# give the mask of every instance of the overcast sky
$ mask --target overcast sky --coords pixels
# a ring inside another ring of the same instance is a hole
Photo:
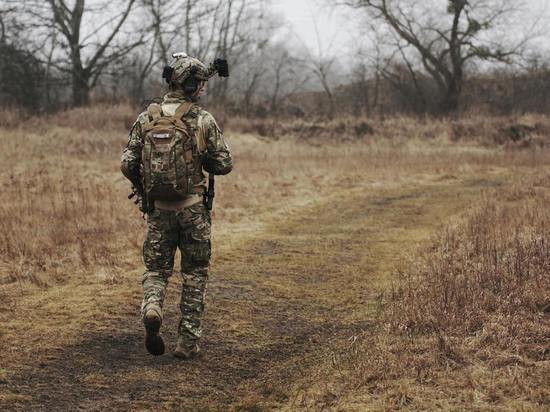
[[[319,0],[279,0],[273,2],[273,9],[277,12],[281,14],[288,23],[297,40],[303,42],[303,44],[313,50],[317,50],[319,46],[315,28],[315,24],[317,24],[322,49],[332,48],[334,49],[345,44],[350,39],[352,28],[343,16],[343,10],[338,11],[323,5],[325,1]]]
[[[313,51],[317,52],[319,45],[317,39],[314,20],[316,21],[319,31],[320,42],[324,53],[351,53],[351,48],[347,47],[353,40],[357,19],[346,18],[345,14],[351,12],[343,9],[335,10],[324,5],[326,1],[320,0],[275,0],[272,5],[273,9],[282,15],[289,25],[296,38],[301,41]],[[546,22],[550,25],[550,0],[523,0],[533,18],[544,13]],[[550,49],[550,37],[539,39],[539,43],[543,43],[545,49]],[[448,0],[436,0],[444,3]],[[514,2],[517,0],[509,0]]]

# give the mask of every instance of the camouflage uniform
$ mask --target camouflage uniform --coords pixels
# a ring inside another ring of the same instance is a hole
[[[202,335],[201,320],[203,314],[211,246],[210,242],[211,228],[210,212],[203,205],[202,196],[191,195],[183,202],[155,202],[154,210],[147,217],[148,230],[143,247],[143,254],[146,271],[143,276],[144,296],[142,306],[142,315],[153,308],[162,317],[162,310],[168,279],[172,273],[176,248],[179,248],[182,256],[181,266],[183,279],[183,287],[180,304],[181,318],[178,329],[179,334],[191,344],[197,341]],[[202,168],[207,172],[223,176],[231,171],[233,162],[231,154],[219,128],[211,114],[195,105],[196,131],[198,141],[202,141],[205,145],[201,158]],[[149,118],[145,111],[138,117],[130,134],[127,147],[123,151],[121,170],[128,179],[135,184],[140,184],[140,170],[143,141],[142,128]],[[183,93],[177,91],[168,93],[163,99],[162,110],[168,115],[172,115],[179,104],[187,100]],[[198,186],[206,187],[206,178]]]

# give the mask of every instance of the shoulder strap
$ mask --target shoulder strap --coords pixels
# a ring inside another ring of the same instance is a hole
[[[181,103],[176,110],[174,117],[178,119],[181,119],[187,115],[195,103],[186,101],[186,102]]]
[[[183,102],[176,110],[174,117],[179,120],[183,120],[185,122],[190,125],[194,133],[192,135],[193,140],[196,145],[197,149],[200,155],[206,151],[206,144],[204,138],[204,134],[199,124],[200,120],[199,113],[200,110],[198,105],[193,102]]]
[[[152,120],[155,120],[161,117],[162,117],[162,111],[161,106],[157,103],[153,103],[148,106],[147,112],[149,116]]]

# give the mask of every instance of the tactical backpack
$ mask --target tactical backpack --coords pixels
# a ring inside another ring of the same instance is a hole
[[[142,151],[142,166],[143,188],[148,201],[160,200],[165,201],[183,200],[191,194],[203,194],[203,187],[196,187],[203,179],[200,155],[197,144],[196,137],[198,114],[197,106],[190,102],[184,102],[177,109],[173,116],[164,116],[160,105],[156,103],[151,104],[147,110],[149,120],[144,126],[144,145]]]

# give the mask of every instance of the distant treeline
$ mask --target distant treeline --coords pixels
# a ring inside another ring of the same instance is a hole
[[[247,115],[257,117],[269,117],[273,115],[296,117],[323,116],[333,117],[339,114],[349,114],[368,117],[402,113],[409,114],[442,114],[438,89],[431,77],[421,76],[414,81],[405,75],[400,78],[368,78],[362,81],[350,78],[349,83],[335,87],[332,91],[333,107],[325,91],[297,92],[287,94],[274,105],[271,97],[260,94],[249,96],[234,92],[219,101],[215,97],[206,98],[206,103],[230,114]],[[471,112],[503,115],[518,112],[550,113],[550,68],[545,67],[519,72],[496,71],[468,76],[465,80],[461,100],[461,113]],[[72,107],[70,77],[50,76],[43,64],[30,53],[10,45],[0,44],[0,107],[21,108],[36,113],[46,113]],[[149,95],[134,95],[132,87],[123,87],[127,79],[117,87],[98,86],[93,95],[93,100],[104,102],[130,101],[138,105],[146,99],[161,96],[165,90],[160,81],[152,81],[146,91]]]
[[[322,91],[296,92],[288,94],[274,105],[269,96],[256,95],[248,97],[235,92],[221,101],[211,96],[206,98],[206,104],[231,114],[259,117],[283,116],[296,117],[326,116],[333,117],[342,114],[371,117],[395,114],[434,115],[441,114],[439,91],[430,76],[422,76],[414,82],[404,75],[401,79],[371,78],[361,81],[350,78],[349,83],[335,87],[332,92],[333,109],[326,93]],[[550,113],[550,68],[545,67],[521,72],[496,71],[468,76],[464,82],[460,113],[481,113],[503,115],[514,113]],[[21,108],[34,113],[47,113],[71,107],[71,97],[70,78],[50,77],[40,61],[35,60],[31,53],[6,45],[0,45],[0,106],[10,108]],[[123,87],[111,88],[100,86],[93,93],[93,101],[114,103],[126,100],[139,105],[148,98],[162,96],[165,90],[160,81],[155,81],[147,90],[149,96],[132,96],[132,89]]]
[[[539,113],[550,113],[550,68],[539,69],[516,73],[497,71],[469,76],[465,78],[460,103],[460,113],[479,113],[501,115],[530,112]],[[410,80],[402,79],[398,82],[381,79],[377,87],[375,80],[370,80],[365,83],[354,83],[336,89],[337,105],[341,110],[355,114],[374,114],[381,115],[393,113],[420,114],[445,114],[440,105],[441,100],[437,88],[432,79],[423,75],[416,83]],[[323,105],[318,101],[317,106]]]
[[[363,82],[352,82],[335,88],[333,92],[334,108],[331,114],[328,110],[330,104],[329,99],[324,92],[314,92],[296,93],[287,97],[274,113],[266,100],[257,99],[253,110],[245,112],[238,100],[233,101],[227,107],[232,113],[268,117],[274,114],[295,117],[324,116],[333,117],[343,114],[350,114],[356,116],[377,117],[394,114],[423,115],[444,115],[440,103],[441,99],[436,86],[431,78],[424,76],[415,83],[409,79],[401,79],[398,83],[384,79],[369,79]],[[497,71],[469,76],[465,80],[461,98],[460,113],[470,113],[494,115],[506,115],[516,113],[550,113],[550,68],[542,68],[518,73],[510,73]]]
[[[128,0],[117,2],[102,0],[45,1],[39,0],[4,0],[0,5],[0,106],[20,108],[39,114],[92,103],[129,101],[136,104],[162,95],[167,88],[161,79],[162,68],[171,61],[171,52],[184,51],[208,63],[217,57],[228,59],[230,66],[230,79],[210,79],[205,103],[230,114],[258,117],[279,116],[322,116],[330,118],[342,114],[369,116],[403,113],[411,114],[454,115],[471,111],[500,114],[549,111],[550,71],[549,60],[533,47],[529,47],[533,30],[523,30],[508,38],[502,33],[514,33],[510,26],[525,27],[528,22],[519,7],[506,0],[456,0],[419,2],[412,0],[369,0],[325,1],[335,7],[353,7],[356,21],[357,41],[346,50],[330,50],[319,43],[316,52],[300,45],[287,30],[281,16],[271,11],[269,0]],[[353,55],[345,61],[340,57],[346,53]]]

